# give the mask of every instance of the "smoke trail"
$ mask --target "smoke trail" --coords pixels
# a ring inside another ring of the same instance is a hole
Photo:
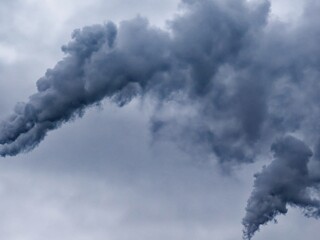
[[[31,150],[43,139],[48,131],[56,128],[73,118],[82,115],[86,107],[108,98],[122,106],[138,94],[144,96],[148,93],[161,101],[183,94],[189,101],[198,102],[202,106],[208,105],[215,98],[220,98],[207,108],[211,115],[217,114],[222,121],[232,116],[234,122],[240,120],[240,124],[231,131],[229,127],[223,125],[223,131],[218,134],[214,133],[215,129],[204,129],[220,143],[211,150],[223,161],[236,159],[240,161],[252,161],[246,151],[250,153],[249,143],[258,138],[265,111],[264,91],[260,84],[253,83],[253,87],[258,89],[259,95],[250,86],[253,80],[245,80],[236,87],[236,93],[229,93],[222,79],[213,79],[217,76],[231,72],[250,72],[249,66],[242,70],[236,65],[246,64],[247,56],[242,56],[241,52],[248,48],[251,43],[255,41],[253,35],[260,31],[259,26],[264,24],[268,9],[268,4],[251,7],[244,1],[227,1],[222,3],[209,1],[184,1],[185,13],[170,22],[170,32],[151,27],[146,19],[140,18],[122,22],[118,28],[111,22],[105,25],[96,25],[77,30],[72,34],[73,40],[62,48],[66,56],[53,69],[49,69],[37,83],[38,92],[31,96],[27,103],[17,105],[13,114],[0,125],[0,155],[5,156]],[[258,101],[248,110],[245,104],[254,98]],[[241,103],[233,107],[231,102],[237,100]],[[254,111],[254,116],[247,116],[248,111]],[[236,85],[236,79],[229,79]],[[249,149],[245,151],[242,145]],[[235,149],[228,153],[228,149]]]
[[[311,178],[308,169],[308,163],[312,153],[310,149],[306,144],[299,140],[290,136],[280,139],[272,145],[272,149],[275,159],[269,166],[264,168],[261,173],[255,175],[254,189],[246,207],[247,213],[243,221],[245,227],[244,234],[244,239],[251,239],[255,232],[258,231],[260,226],[265,224],[270,221],[274,220],[277,215],[287,213],[287,205],[304,209],[305,216],[320,217],[320,201],[311,196],[312,190],[317,190],[319,182]]]
[[[122,106],[137,96],[155,98],[161,105],[172,99],[182,108],[189,107],[195,113],[182,118],[177,114],[168,118],[157,114],[153,117],[151,131],[155,134],[169,132],[180,141],[192,142],[192,146],[201,146],[212,154],[223,165],[253,162],[257,157],[268,153],[271,144],[275,138],[281,139],[272,145],[275,160],[260,173],[256,175],[255,188],[248,202],[247,213],[243,220],[245,238],[250,239],[260,227],[280,214],[286,213],[288,205],[297,206],[304,209],[308,216],[318,216],[318,201],[310,197],[309,188],[314,189],[319,179],[318,168],[311,174],[307,168],[312,151],[301,141],[285,135],[297,134],[307,143],[318,141],[318,135],[315,129],[319,129],[320,112],[318,107],[320,86],[318,82],[320,77],[320,53],[319,4],[310,0],[297,24],[283,23],[269,18],[270,4],[267,0],[258,2],[242,0],[182,0],[184,12],[168,22],[168,31],[150,26],[147,19],[139,17],[122,23],[118,26],[111,22],[107,24],[90,26],[74,31],[71,42],[61,48],[66,56],[36,82],[38,90],[26,103],[17,104],[13,114],[0,123],[0,156],[14,155],[31,150],[43,140],[48,132],[75,118],[83,115],[87,107],[95,104],[106,98]],[[320,149],[315,154],[313,164],[319,157]],[[274,178],[280,174],[283,178]]]

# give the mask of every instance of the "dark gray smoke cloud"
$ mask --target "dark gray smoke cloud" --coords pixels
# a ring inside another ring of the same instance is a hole
[[[319,182],[311,176],[308,169],[308,163],[313,153],[308,146],[302,141],[290,136],[279,139],[271,148],[274,154],[274,161],[268,166],[263,168],[262,172],[255,175],[254,189],[246,207],[247,213],[243,221],[245,227],[244,234],[244,239],[251,239],[255,232],[258,231],[260,226],[265,224],[270,221],[274,220],[277,215],[282,214],[286,214],[288,210],[287,206],[299,207],[303,209],[305,216],[320,218],[320,201],[312,196],[313,191],[318,190]]]
[[[318,11],[320,7],[318,3],[308,0],[303,15],[296,24],[285,23],[269,19],[270,4],[267,0],[258,2],[241,0],[185,0],[181,2],[183,13],[168,22],[169,30],[164,30],[150,26],[147,19],[139,17],[129,21],[124,21],[118,26],[111,22],[107,24],[90,26],[74,31],[71,42],[61,48],[66,56],[37,81],[38,92],[31,96],[26,103],[17,104],[13,114],[0,123],[0,156],[14,155],[31,150],[41,142],[49,131],[58,128],[64,123],[83,115],[87,107],[97,104],[106,98],[121,106],[129,102],[136,96],[154,98],[159,104],[159,109],[168,102],[174,102],[181,108],[192,108],[193,115],[182,116],[178,114],[168,117],[158,114],[153,117],[151,130],[155,136],[161,133],[168,132],[180,142],[189,142],[194,147],[201,146],[223,165],[253,162],[257,157],[266,154],[275,138],[281,138],[272,148],[275,154],[275,161],[256,176],[255,189],[248,203],[247,214],[243,221],[245,228],[245,238],[251,238],[261,225],[273,219],[278,214],[287,212],[286,205],[299,206],[309,212],[310,208],[317,208],[318,202],[311,199],[307,189],[314,186],[307,168],[311,153],[307,146],[298,140],[280,137],[290,134],[296,133],[307,142],[314,142],[319,138],[315,129],[319,129],[320,112],[318,108],[320,85],[318,84],[320,64],[320,50],[319,45],[320,35]],[[279,172],[284,179],[274,178]]]
[[[250,56],[244,55],[251,47],[266,21],[268,10],[268,3],[252,6],[243,1],[214,2],[210,1],[183,1],[185,13],[170,22],[170,31],[164,31],[150,26],[146,19],[139,18],[121,23],[118,29],[113,23],[86,27],[73,33],[73,41],[61,48],[67,55],[53,69],[49,69],[37,83],[38,92],[30,97],[29,102],[16,105],[15,113],[1,123],[0,152],[1,156],[12,155],[32,149],[43,139],[48,131],[56,128],[77,116],[82,115],[86,107],[108,98],[122,106],[138,94],[154,96],[160,101],[182,97],[199,105],[199,113],[206,116],[201,123],[203,130],[199,132],[193,128],[200,141],[210,141],[212,150],[221,161],[252,161],[252,149],[249,145],[259,138],[261,128],[266,112],[265,89],[250,78],[255,67],[248,63]],[[207,126],[206,121],[217,118],[217,124],[222,123],[229,119],[228,125],[223,125],[219,134],[213,126]],[[226,77],[233,78],[228,85],[222,80]],[[249,109],[246,104],[252,101]],[[235,88],[232,93],[228,88]]]

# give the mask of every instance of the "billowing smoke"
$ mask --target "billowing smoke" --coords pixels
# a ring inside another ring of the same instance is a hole
[[[320,201],[312,196],[313,192],[318,190],[319,182],[311,176],[308,169],[308,163],[313,153],[308,146],[302,141],[290,136],[280,139],[272,145],[271,149],[274,153],[274,161],[268,166],[263,168],[262,172],[255,175],[254,189],[246,207],[247,213],[243,221],[245,228],[244,233],[245,239],[251,239],[260,226],[270,221],[274,220],[277,215],[282,214],[286,214],[288,210],[286,206],[300,207],[306,216],[320,217]]]
[[[288,205],[302,207],[308,216],[317,216],[318,201],[311,198],[309,188],[315,189],[316,175],[308,173],[308,161],[312,161],[311,150],[299,140],[285,136],[295,134],[308,143],[317,142],[320,116],[319,105],[320,52],[319,3],[307,0],[303,15],[292,25],[270,17],[270,4],[267,0],[257,1],[235,0],[183,0],[181,13],[168,22],[168,30],[152,27],[145,18],[138,17],[129,21],[124,21],[117,26],[111,22],[104,25],[95,25],[74,31],[71,42],[61,48],[66,56],[44,75],[37,83],[38,92],[31,96],[27,102],[17,104],[13,114],[0,124],[0,156],[14,155],[31,150],[44,139],[48,131],[58,128],[64,123],[84,114],[86,108],[107,98],[122,107],[137,96],[154,98],[163,107],[168,102],[175,102],[180,108],[189,110],[187,115],[174,114],[169,117],[157,113],[152,119],[151,130],[155,136],[162,133],[172,133],[179,143],[186,141],[207,151],[220,163],[227,166],[239,163],[249,163],[268,153],[274,139],[281,139],[272,145],[275,161],[256,176],[255,189],[248,203],[247,214],[244,219],[244,237],[250,239],[260,226],[274,219],[276,215],[286,213]],[[313,157],[319,156],[319,151]]]
[[[256,81],[257,75],[264,75],[259,73],[259,67],[252,57],[264,26],[267,20],[269,3],[252,6],[245,1],[227,1],[215,2],[207,1],[183,1],[184,13],[168,23],[169,27],[167,31],[150,26],[146,19],[139,17],[130,21],[124,21],[118,27],[111,22],[105,25],[96,25],[73,31],[73,40],[62,48],[66,55],[53,69],[49,69],[37,83],[38,92],[31,96],[27,103],[18,104],[13,115],[1,123],[0,130],[1,156],[12,155],[32,149],[45,137],[46,133],[75,117],[83,114],[86,107],[95,104],[105,98],[109,98],[121,106],[128,102],[137,95],[144,96],[152,96],[160,102],[184,99],[184,104],[193,104],[197,112],[205,117],[196,119],[189,132],[200,142],[209,142],[208,146],[221,162],[228,161],[251,162],[254,150],[252,146],[260,137],[267,109],[266,104],[267,91],[264,81]],[[170,123],[154,117],[152,131],[159,131]]]

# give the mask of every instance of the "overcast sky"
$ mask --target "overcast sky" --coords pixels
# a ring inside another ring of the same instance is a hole
[[[239,240],[242,236],[242,219],[245,214],[245,209],[254,181],[253,175],[268,161],[263,158],[253,164],[237,166],[232,172],[225,172],[213,157],[187,151],[170,139],[164,138],[155,138],[150,131],[151,125],[150,120],[154,115],[156,105],[151,100],[142,101],[138,98],[121,108],[106,100],[99,107],[91,107],[82,118],[74,120],[49,133],[45,140],[33,151],[13,157],[0,158],[0,238],[8,240],[147,240],[151,239],[158,240]],[[52,68],[63,56],[61,46],[69,41],[72,30],[97,23],[106,23],[109,19],[116,23],[140,15],[148,18],[152,24],[162,28],[166,28],[166,20],[171,18],[178,10],[179,0],[67,0],[2,0],[0,7],[0,116],[2,120],[9,115],[17,102],[26,101],[30,95],[36,91],[36,82],[45,72],[47,68]],[[318,240],[319,222],[313,219],[304,218],[298,209],[289,208],[287,216],[278,216],[278,224],[270,223],[255,235],[255,240],[282,239],[298,240],[303,239]],[[271,18],[287,22],[297,21],[301,13],[302,0],[273,0]]]

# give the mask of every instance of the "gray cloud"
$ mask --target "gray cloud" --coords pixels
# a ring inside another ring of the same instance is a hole
[[[318,190],[319,181],[315,181],[309,174],[308,165],[312,152],[308,146],[300,140],[290,136],[278,140],[273,144],[271,149],[274,153],[274,161],[268,166],[263,169],[262,172],[255,175],[254,189],[250,198],[246,209],[247,213],[243,221],[245,227],[244,234],[244,239],[251,239],[255,232],[259,230],[260,226],[274,220],[277,215],[282,214],[286,214],[288,210],[286,206],[300,207],[306,216],[318,218],[320,213],[320,201],[311,195],[313,190]]]
[[[149,93],[154,94],[160,99],[166,99],[181,91],[189,97],[201,101],[211,98],[207,89],[215,83],[210,80],[223,65],[233,64],[245,44],[246,38],[251,31],[255,31],[259,23],[263,24],[267,15],[259,12],[268,12],[268,5],[264,4],[255,9],[248,10],[245,2],[240,2],[232,6],[233,0],[225,6],[221,3],[214,3],[210,1],[184,3],[188,12],[171,22],[172,37],[166,32],[149,26],[147,20],[140,18],[122,23],[117,31],[115,24],[110,23],[104,26],[97,26],[87,27],[74,33],[74,41],[65,46],[62,50],[68,55],[52,69],[47,71],[46,75],[37,82],[38,92],[31,96],[29,103],[17,105],[15,112],[8,120],[2,123],[2,155],[14,155],[21,151],[30,150],[43,139],[47,131],[56,128],[76,115],[82,114],[84,107],[98,102],[106,96],[122,105],[131,99],[137,93]],[[222,96],[228,101],[238,97],[240,104],[230,109],[230,113],[241,120],[240,126],[235,129],[236,133],[222,133],[221,140],[229,138],[232,144],[241,141],[246,143],[258,137],[261,123],[264,110],[257,105],[254,117],[259,119],[259,122],[247,117],[246,101],[250,101],[251,94],[242,95],[240,90],[233,96]],[[248,11],[239,22],[236,16],[227,12],[230,6],[236,11]],[[225,153],[226,145],[213,146],[213,151],[222,157]],[[212,31],[213,39],[208,39],[204,32],[198,32],[198,26],[202,21],[204,31]],[[247,156],[238,148],[239,153],[224,158],[241,158],[246,162]],[[251,24],[256,17],[262,15],[262,19]],[[224,110],[219,109],[220,115],[225,115]],[[214,19],[210,18],[212,12],[216,14]],[[216,106],[210,106],[209,110],[213,111]],[[255,126],[251,126],[250,122],[255,122]],[[215,135],[211,130],[208,135]],[[264,105],[263,101],[256,101]],[[220,45],[218,49],[214,47]]]

